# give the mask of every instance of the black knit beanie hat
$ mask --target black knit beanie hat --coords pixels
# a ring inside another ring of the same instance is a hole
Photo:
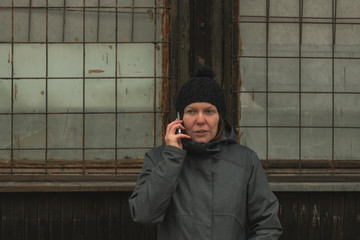
[[[211,68],[207,66],[200,66],[197,70],[195,76],[188,81],[184,83],[179,92],[176,102],[176,111],[182,114],[186,106],[192,103],[199,102],[206,102],[215,105],[220,115],[224,118],[226,113],[226,107],[225,102],[224,93],[222,89],[218,83],[214,80],[215,74]]]

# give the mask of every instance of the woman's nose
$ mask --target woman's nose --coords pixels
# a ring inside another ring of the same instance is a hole
[[[197,124],[204,124],[205,121],[203,113],[199,113],[196,121]]]

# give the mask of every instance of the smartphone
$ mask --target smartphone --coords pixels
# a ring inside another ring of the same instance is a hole
[[[176,129],[176,134],[180,134],[181,132],[181,128],[177,128],[179,129]],[[177,119],[180,120],[180,114],[181,113],[177,112]]]

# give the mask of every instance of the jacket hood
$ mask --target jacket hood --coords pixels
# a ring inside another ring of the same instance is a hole
[[[200,142],[197,141],[192,139],[182,139],[182,142],[184,150],[188,151],[201,153],[208,152],[216,152],[220,151],[220,145],[223,143],[237,143],[237,137],[235,132],[231,125],[226,121],[224,119],[224,124],[225,124],[223,133],[221,137],[218,140],[209,142],[208,143]]]

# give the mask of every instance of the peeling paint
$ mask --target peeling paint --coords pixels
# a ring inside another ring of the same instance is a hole
[[[301,205],[300,212],[300,216],[304,215],[306,211],[306,206],[305,205]]]
[[[41,95],[45,95],[43,94],[45,93],[43,89],[41,92]]]
[[[70,134],[70,136],[74,136],[74,131],[71,131]]]
[[[90,69],[92,70],[88,70],[89,75],[90,74],[95,73],[100,73],[104,72],[104,70],[98,69]]]
[[[319,212],[317,208],[317,206],[315,203],[313,210],[312,225],[314,227],[318,227],[316,228],[320,227],[320,217]]]

